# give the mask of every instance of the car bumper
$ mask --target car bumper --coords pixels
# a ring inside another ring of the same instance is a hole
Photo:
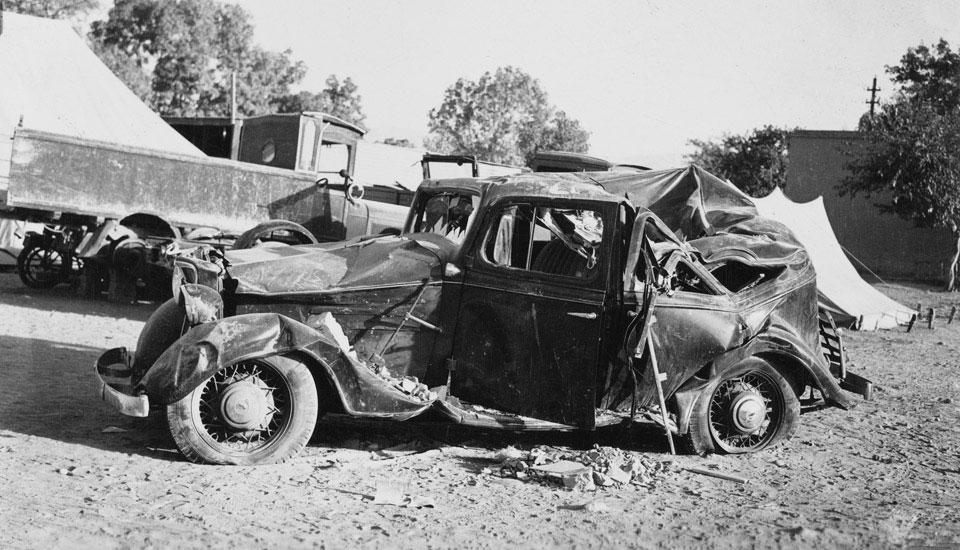
[[[840,381],[840,387],[847,391],[861,395],[866,400],[872,400],[874,387],[872,381],[847,371],[845,375]]]
[[[146,417],[149,413],[149,398],[145,395],[137,394],[135,387],[131,382],[132,368],[132,357],[124,347],[111,349],[103,353],[96,362],[96,373],[100,383],[100,392],[101,398],[124,415],[139,417]]]

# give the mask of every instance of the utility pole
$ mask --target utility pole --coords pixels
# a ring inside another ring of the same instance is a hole
[[[879,102],[876,98],[876,93],[881,90],[877,86],[877,79],[875,75],[873,78],[872,87],[866,89],[871,92],[871,99],[867,102],[870,106],[870,117],[872,118],[874,115],[875,107]]]
[[[236,71],[231,73],[231,90],[230,113],[231,125],[235,125],[237,120],[237,105],[236,107],[237,98]]]

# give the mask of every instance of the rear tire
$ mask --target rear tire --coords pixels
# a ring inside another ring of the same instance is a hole
[[[309,441],[318,419],[318,401],[316,385],[307,365],[289,357],[275,356],[262,359],[245,361],[223,367],[213,376],[180,400],[167,406],[168,425],[178,447],[187,459],[199,463],[242,465],[253,465],[282,462],[297,455]]]
[[[692,452],[702,455],[714,452],[736,454],[755,452],[775,446],[791,437],[797,427],[800,411],[799,400],[788,380],[767,362],[757,358],[750,358],[726,371],[700,391],[694,406],[689,432],[685,437],[685,442]]]

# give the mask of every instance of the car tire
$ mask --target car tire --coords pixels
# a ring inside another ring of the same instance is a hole
[[[17,271],[21,280],[26,286],[36,289],[51,289],[63,280],[63,257],[59,251],[39,246],[33,246],[22,250],[17,259]]]
[[[271,220],[259,224],[240,235],[233,245],[233,249],[246,249],[255,247],[264,242],[278,242],[286,244],[317,244],[317,240],[311,232],[299,224],[284,220]]]
[[[712,453],[743,454],[770,448],[788,439],[795,432],[799,419],[800,407],[798,398],[787,379],[767,362],[758,358],[750,358],[727,370],[701,390],[694,405],[689,430],[685,437],[686,446],[693,452],[700,455]]]
[[[167,406],[167,418],[170,431],[179,449],[188,460],[198,463],[241,465],[246,466],[282,462],[297,455],[309,441],[318,419],[318,400],[316,384],[306,364],[289,357],[275,356],[262,359],[243,361],[223,367],[213,376],[183,398]]]

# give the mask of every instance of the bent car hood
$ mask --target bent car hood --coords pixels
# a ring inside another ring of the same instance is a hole
[[[442,266],[452,252],[453,244],[441,237],[417,234],[408,236],[363,237],[339,243],[318,245],[262,247],[227,252],[226,258],[229,263],[226,274],[237,283],[235,292],[239,294],[281,294],[314,293],[337,290],[401,285],[428,279],[435,280],[441,278]]]

